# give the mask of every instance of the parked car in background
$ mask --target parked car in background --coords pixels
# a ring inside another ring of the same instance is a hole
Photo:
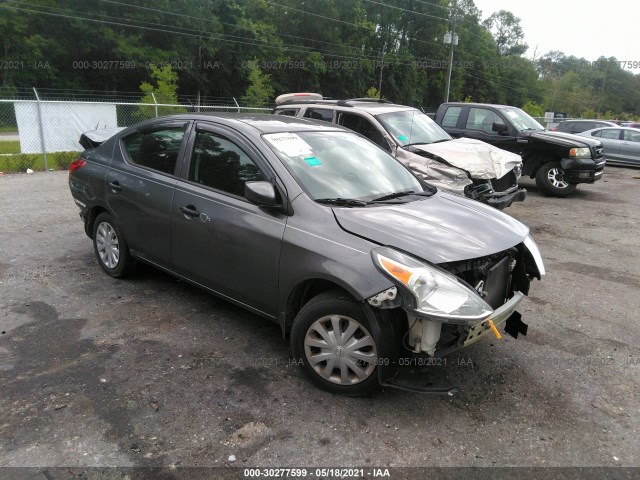
[[[580,119],[578,120],[570,120],[559,123],[557,126],[550,128],[551,131],[555,131],[575,134],[596,128],[613,127],[617,126],[617,124],[613,122],[600,120],[584,120]]]
[[[535,179],[538,187],[544,194],[562,197],[571,194],[579,183],[592,183],[602,178],[605,164],[604,151],[601,142],[593,138],[587,138],[565,133],[548,131],[534,119],[521,109],[511,106],[488,104],[450,102],[441,105],[436,114],[436,122],[454,137],[467,137],[478,139],[521,155],[523,160],[523,174]]]
[[[361,134],[394,156],[427,181],[445,190],[475,199],[502,210],[515,202],[525,200],[526,190],[519,188],[517,181],[520,175],[523,160],[517,155],[506,152],[481,141],[468,139],[454,140],[428,116],[415,108],[394,104],[385,100],[367,99],[335,100],[325,99],[319,94],[306,93],[282,94],[276,100],[275,114],[317,119],[341,125]]]
[[[614,128],[599,128],[580,133],[580,136],[596,138],[603,144],[605,155],[609,164],[633,166],[640,166],[640,129],[636,128],[628,128],[616,127]]]
[[[418,178],[408,168],[368,140],[346,128],[315,121],[273,115],[193,114],[158,118],[126,128],[94,148],[87,149],[69,167],[69,186],[101,269],[113,278],[130,274],[136,261],[145,262],[277,323],[290,344],[296,361],[316,385],[326,390],[349,395],[366,394],[381,384],[420,391],[430,387],[398,379],[399,366],[426,365],[429,358],[444,356],[490,335],[500,336],[498,327],[515,337],[528,330],[516,309],[533,280],[545,274],[542,256],[524,224],[486,205],[441,191]],[[88,135],[96,144],[100,135]]]

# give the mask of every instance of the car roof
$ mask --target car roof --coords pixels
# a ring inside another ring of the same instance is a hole
[[[142,124],[152,124],[158,121],[185,120],[194,121],[210,121],[232,127],[251,127],[261,133],[273,133],[307,131],[342,131],[353,132],[343,127],[326,122],[315,120],[280,115],[268,114],[226,113],[214,112],[212,113],[192,113],[180,114],[156,118],[143,122]]]
[[[494,104],[482,103],[460,102],[447,102],[442,105],[466,106],[479,106],[483,107],[502,108],[520,108],[514,106],[508,105]]]
[[[608,120],[592,119],[568,119],[561,123],[578,122],[595,122],[616,125],[614,122]]]
[[[417,110],[413,107],[396,104],[385,101],[380,101],[373,99],[330,100],[325,99],[321,100],[301,100],[294,99],[279,104],[275,109],[280,110],[295,107],[305,106],[330,107],[343,107],[352,108],[369,113],[373,115],[402,111],[406,111]]]
[[[640,132],[640,128],[627,127],[617,126],[618,125],[611,127],[607,127],[595,128],[591,130],[620,130],[620,129],[624,130],[635,131]]]

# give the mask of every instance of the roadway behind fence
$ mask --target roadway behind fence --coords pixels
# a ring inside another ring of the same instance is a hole
[[[191,103],[165,104],[161,103],[141,103],[134,101],[92,100],[77,100],[43,99],[34,88],[34,97],[27,99],[0,99],[0,172],[6,173],[45,170],[67,169],[69,165],[83,149],[78,142],[80,135],[86,131],[102,128],[126,127],[147,119],[173,114],[191,112],[245,112],[268,113],[270,108],[243,107],[233,98],[217,98],[215,104],[207,104],[195,105]]]

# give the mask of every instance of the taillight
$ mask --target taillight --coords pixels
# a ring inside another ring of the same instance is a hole
[[[73,161],[69,164],[69,174],[70,174],[74,171],[79,169],[85,166],[88,163],[84,160],[82,159],[78,159]]]

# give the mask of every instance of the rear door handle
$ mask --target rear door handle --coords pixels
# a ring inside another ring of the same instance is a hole
[[[110,188],[114,191],[120,191],[123,189],[118,181],[111,181],[113,182],[109,182],[109,184]]]
[[[187,216],[192,217],[198,217],[200,216],[200,212],[196,210],[196,208],[192,205],[189,205],[185,206],[180,206],[179,208],[180,212]]]

